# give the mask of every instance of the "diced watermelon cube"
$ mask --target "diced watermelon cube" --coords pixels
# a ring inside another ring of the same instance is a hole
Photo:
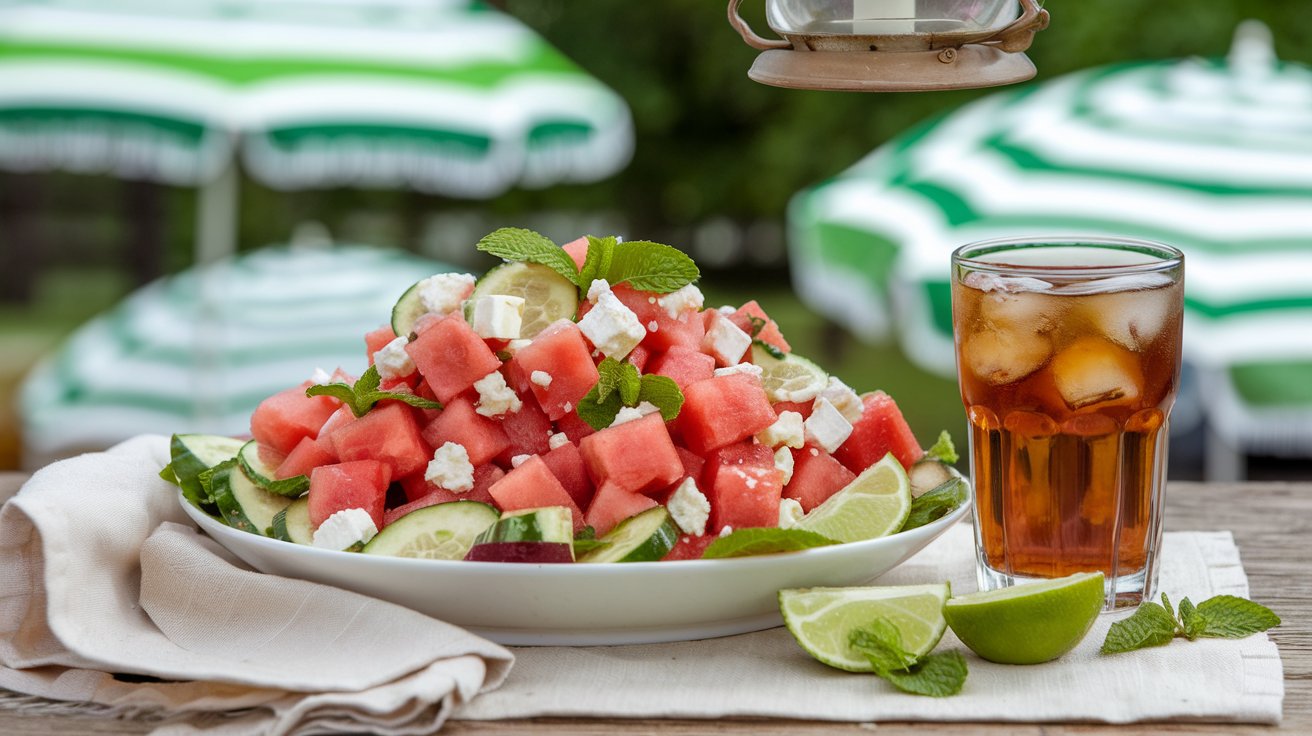
[[[666,561],[679,560],[700,559],[708,546],[718,538],[715,534],[705,534],[701,536],[682,535],[674,546],[662,559]]]
[[[790,352],[791,348],[784,338],[775,321],[770,318],[754,299],[744,304],[728,318],[745,332],[752,336],[754,329],[753,318],[765,322],[759,332],[755,333],[755,338],[774,346],[785,353]]]
[[[404,347],[420,373],[438,400],[445,403],[469,388],[477,381],[500,367],[501,362],[458,312],[435,322]]]
[[[791,411],[800,414],[804,419],[809,418],[813,408],[814,400],[803,402],[791,402],[785,401],[775,402],[772,406],[777,415],[781,415],[784,411]]]
[[[382,349],[397,337],[391,325],[387,324],[380,327],[370,332],[365,335],[366,351],[369,366],[374,364],[374,354]]]
[[[251,417],[251,435],[260,443],[284,453],[290,453],[304,437],[315,438],[329,416],[340,406],[339,400],[326,396],[306,396],[305,391],[312,384],[307,381],[298,386],[281,391],[263,400],[257,407]]]
[[[551,420],[556,420],[568,413],[597,382],[599,375],[585,337],[575,323],[562,319],[547,327],[535,337],[529,345],[519,350],[515,357],[517,368],[530,378],[529,385],[539,404]],[[547,385],[531,382],[534,371],[540,371],[551,377]]]
[[[505,362],[502,367],[502,373],[508,386],[521,396],[532,392],[532,386],[529,372],[524,371],[517,357],[511,357],[511,359]]]
[[[589,242],[588,237],[584,236],[565,244],[561,247],[571,258],[579,269],[582,269],[586,259]]]
[[[316,439],[304,437],[277,467],[275,474],[276,479],[282,479],[294,477],[300,475],[308,475],[316,466],[333,464],[338,461],[335,453],[331,448],[331,443],[321,443]]]
[[[384,511],[387,492],[390,481],[390,471],[385,464],[372,460],[360,460],[316,467],[311,471],[308,498],[308,510],[312,526],[317,529],[325,520],[338,511],[351,508],[361,508],[370,514],[376,527],[380,529],[384,526]]]
[[[634,347],[623,360],[633,365],[641,373],[643,373],[652,353],[651,348],[645,344],[640,344]]]
[[[570,441],[576,444],[580,443],[582,439],[592,434],[596,431],[579,417],[576,411],[571,412],[559,418],[556,422],[556,427],[557,431],[562,432],[568,437]]]
[[[488,492],[489,487],[505,475],[505,471],[495,464],[489,463],[474,467],[473,479],[474,484],[471,490],[461,493],[453,492],[435,485],[425,479],[421,472],[400,480],[408,502],[412,503],[419,499],[433,497],[439,502],[462,500],[476,501],[496,506],[496,502]]]
[[[674,380],[682,390],[692,383],[712,377],[715,369],[715,359],[711,356],[694,349],[681,346],[674,346],[658,357],[650,361],[648,373],[666,376]]]
[[[574,532],[580,531],[585,524],[583,514],[570,495],[556,478],[541,457],[534,456],[509,472],[489,488],[489,492],[503,511],[556,506],[562,506],[570,509],[574,520]]]
[[[685,445],[696,453],[704,455],[708,452],[751,437],[775,422],[777,417],[770,404],[758,377],[741,373],[714,377],[690,384],[684,391],[685,400],[677,420]]]
[[[614,285],[612,291],[619,300],[634,313],[647,332],[641,344],[654,353],[665,351],[676,345],[696,350],[700,345],[705,333],[704,323],[695,309],[687,309],[673,317],[658,303],[662,294],[634,289],[625,284]],[[587,302],[580,305],[580,317],[587,313],[594,305]]]
[[[681,482],[684,477],[691,477],[699,481],[702,476],[706,460],[702,457],[685,448],[680,446],[676,446],[676,450],[683,465],[684,469],[683,476],[676,482]]]
[[[810,445],[791,451],[794,459],[793,475],[789,483],[784,487],[783,496],[797,500],[800,503],[804,512],[808,512],[854,480],[856,475],[827,453],[820,449]]]
[[[549,449],[549,438],[552,432],[551,421],[531,397],[522,397],[522,406],[518,412],[508,412],[500,416],[500,424],[508,440],[508,447],[500,452],[497,459],[503,465],[510,465],[511,459],[517,455],[544,455]]]
[[[565,443],[540,456],[553,474],[580,508],[587,508],[594,493],[594,487],[588,475],[584,461],[578,447],[572,443]]]
[[[742,442],[716,450],[708,457],[700,487],[710,502],[711,510],[706,533],[717,533],[727,525],[735,529],[755,527],[774,527],[778,526],[779,508],[782,492],[781,478],[773,460],[773,453],[769,447],[751,442]]]
[[[603,536],[617,524],[625,519],[659,505],[656,501],[648,496],[638,493],[631,493],[612,483],[603,483],[598,488],[587,510],[586,523],[594,529],[598,537]]]
[[[854,424],[852,434],[834,453],[834,457],[853,472],[858,474],[891,452],[907,470],[925,454],[894,400],[881,390],[863,396],[864,411],[860,419]]]
[[[684,468],[661,416],[657,413],[597,432],[583,439],[580,445],[580,451],[590,474],[598,486],[608,483],[630,493],[659,492],[684,475]]]
[[[376,460],[387,465],[393,478],[400,479],[423,470],[432,456],[432,451],[422,438],[413,412],[407,405],[394,401],[384,401],[377,405],[364,416],[335,429],[330,436],[338,459],[344,462],[360,460]]]
[[[464,447],[472,464],[476,466],[486,463],[511,446],[501,422],[477,414],[473,402],[464,397],[457,397],[444,405],[444,409],[422,430],[422,437],[429,446],[437,448],[448,442],[453,442]]]

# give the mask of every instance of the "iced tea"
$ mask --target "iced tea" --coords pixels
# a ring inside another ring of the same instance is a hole
[[[961,391],[971,427],[971,468],[976,490],[976,534],[981,589],[993,589],[1031,578],[1053,578],[1084,571],[1104,571],[1108,580],[1107,608],[1138,604],[1154,588],[1166,465],[1168,415],[1176,393],[1181,349],[1183,256],[1170,247],[1134,241],[1066,242],[991,242],[961,248],[953,256],[953,311]]]

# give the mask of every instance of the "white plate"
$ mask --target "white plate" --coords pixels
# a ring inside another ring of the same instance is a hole
[[[782,588],[865,585],[910,557],[966,515],[974,496],[951,514],[920,528],[883,538],[775,555],[714,560],[609,564],[521,564],[407,559],[331,551],[293,544],[232,529],[196,509],[179,494],[185,512],[220,544],[261,572],[324,583],[393,602],[468,629],[499,643],[511,645],[605,645],[649,643],[699,639],[757,631],[781,625],[776,592]]]

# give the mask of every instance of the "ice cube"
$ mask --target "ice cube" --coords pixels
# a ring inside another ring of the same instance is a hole
[[[1046,333],[1056,327],[1058,321],[1067,307],[1066,300],[1032,292],[993,292],[984,295],[980,300],[980,317],[996,329],[1009,332],[1017,332]]]
[[[1099,294],[1087,297],[1082,300],[1093,324],[1107,337],[1125,347],[1134,350],[1141,349],[1157,337],[1167,323],[1175,314],[1175,299],[1177,292],[1170,289],[1159,288],[1146,291],[1134,291]]]
[[[962,347],[962,353],[968,367],[975,375],[993,385],[1001,385],[1020,380],[1041,367],[1048,359],[1052,351],[1051,342],[1046,336],[1027,330],[982,329],[967,336]]]
[[[962,282],[967,286],[985,292],[996,292],[1013,293],[1047,291],[1053,288],[1053,284],[1033,277],[1010,277],[978,271],[966,275]]]
[[[1071,410],[1097,405],[1122,405],[1136,403],[1142,392],[1143,380],[1142,369],[1135,354],[1112,342],[1098,337],[1089,336],[1078,339],[1062,350],[1053,358],[1050,367],[1058,392]]]

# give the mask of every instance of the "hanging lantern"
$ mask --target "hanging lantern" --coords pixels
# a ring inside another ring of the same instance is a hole
[[[1047,27],[1050,17],[1037,0],[771,0],[766,0],[767,23],[782,39],[767,39],[756,34],[738,12],[742,0],[729,0],[728,19],[747,44],[762,51],[747,75],[757,82],[780,87],[822,90],[871,91],[925,91],[997,86],[1028,80],[1037,73],[1034,65],[1023,52],[1029,48],[1035,33]]]

